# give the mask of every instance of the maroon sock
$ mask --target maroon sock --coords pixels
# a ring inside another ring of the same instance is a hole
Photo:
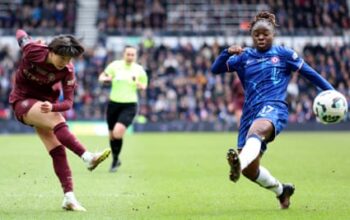
[[[49,152],[51,156],[52,157],[54,170],[61,184],[64,193],[73,191],[73,184],[71,171],[69,167],[66,155],[64,146],[61,145],[56,147]]]
[[[80,157],[86,150],[85,148],[77,139],[69,130],[68,127],[65,122],[63,122],[56,125],[53,130],[57,138],[61,143],[61,144],[65,146]]]

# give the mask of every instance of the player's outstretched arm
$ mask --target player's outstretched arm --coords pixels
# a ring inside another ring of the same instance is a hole
[[[318,87],[323,90],[334,90],[334,87],[326,80],[311,67],[306,63],[303,63],[303,64],[299,71],[301,74],[303,76],[309,80],[312,83]]]

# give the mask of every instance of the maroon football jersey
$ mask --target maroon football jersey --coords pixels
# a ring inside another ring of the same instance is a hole
[[[63,70],[57,70],[52,64],[46,63],[47,57],[49,53],[49,48],[45,45],[39,44],[32,42],[25,45],[22,49],[22,59],[19,67],[16,72],[14,85],[9,98],[9,103],[15,103],[16,101],[31,98],[43,101],[48,101],[54,104],[53,107],[53,111],[62,111],[67,110],[72,107],[73,101],[73,95],[75,84],[74,67],[72,63],[68,64]],[[64,95],[64,101],[61,103],[57,103],[60,93],[61,87]]]

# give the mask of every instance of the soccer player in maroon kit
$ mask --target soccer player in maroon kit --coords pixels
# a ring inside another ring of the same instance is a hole
[[[228,107],[231,113],[232,112],[233,112],[236,120],[237,128],[241,127],[240,126],[240,120],[242,115],[242,111],[244,103],[244,90],[240,81],[237,75],[236,75],[233,81],[232,86],[232,101],[229,105]]]
[[[16,72],[14,85],[9,98],[11,104],[16,117],[20,122],[33,127],[48,151],[52,158],[54,170],[62,186],[64,193],[62,208],[74,211],[87,211],[77,200],[73,192],[72,174],[68,164],[65,148],[66,147],[82,159],[90,171],[96,168],[97,165],[108,157],[110,153],[109,149],[96,153],[89,152],[76,138],[68,129],[65,119],[61,113],[71,108],[73,104],[73,97],[74,89],[76,85],[73,65],[71,59],[79,56],[84,52],[84,48],[77,39],[70,35],[61,35],[56,37],[47,45],[31,40],[30,36],[23,30],[17,30],[16,34],[16,38],[23,53],[20,65]],[[58,102],[60,91],[62,87],[64,98],[63,102]]]

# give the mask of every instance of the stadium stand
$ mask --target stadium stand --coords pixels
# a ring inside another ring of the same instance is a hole
[[[131,35],[145,33],[150,29],[155,34],[188,34],[192,31],[194,35],[203,34],[218,34],[225,30],[231,30],[227,34],[247,34],[246,23],[257,10],[268,9],[276,12],[280,33],[286,36],[317,34],[322,30],[325,35],[343,35],[349,28],[349,10],[345,1],[332,0],[326,1],[280,0],[276,1],[260,0],[240,0],[230,1],[220,0],[194,1],[156,0],[152,1],[100,0],[96,18],[96,27],[100,35],[93,46],[88,48],[84,56],[75,61],[77,80],[79,84],[75,96],[76,104],[71,111],[66,112],[66,117],[73,120],[103,120],[109,89],[98,84],[97,79],[98,75],[111,60],[120,55],[117,50],[106,46],[105,41],[109,34]],[[150,81],[148,90],[140,94],[140,114],[144,121],[155,122],[185,121],[190,122],[211,122],[219,120],[226,123],[235,124],[235,119],[228,107],[231,101],[232,93],[231,85],[234,79],[234,74],[214,75],[210,72],[210,65],[221,49],[227,45],[217,42],[195,45],[190,42],[168,45],[164,43],[154,42],[151,35],[139,44],[139,61],[146,68]],[[50,35],[54,33],[77,33],[77,18],[81,12],[78,1],[65,0],[57,1],[31,1],[23,0],[9,1],[3,0],[0,5],[0,34],[11,36],[16,28],[23,27],[34,35]],[[324,45],[309,43],[297,49],[308,63],[325,77],[350,100],[350,45],[331,43]],[[317,92],[304,79],[295,74],[288,88],[288,101],[290,105],[290,122],[301,123],[315,120],[311,108],[313,98]],[[14,120],[7,100],[14,71],[18,61],[19,52],[15,45],[0,43],[0,120]],[[229,6],[232,2],[239,5],[235,7]],[[298,14],[291,14],[292,10]],[[208,14],[213,15],[206,19]]]
[[[75,25],[77,2],[76,0],[56,0],[52,1],[44,0],[2,0],[0,3],[0,29],[3,34],[10,34],[14,33],[15,29],[20,27],[25,29],[32,34],[49,35],[63,33],[74,33],[75,29]]]
[[[186,44],[173,49],[163,45],[152,48],[141,47],[140,60],[147,70],[150,78],[150,86],[146,93],[141,93],[140,111],[148,120],[153,122],[178,120],[195,121],[213,121],[218,119],[235,122],[227,107],[231,100],[231,86],[234,78],[233,74],[215,76],[209,70],[212,61],[220,49],[220,45],[203,45],[199,50],[195,50],[191,44]],[[76,94],[76,103],[74,111],[68,112],[67,117],[74,119],[102,119],[108,97],[108,88],[102,88],[97,82],[98,75],[106,64],[115,57],[114,51],[109,51],[101,45],[90,50],[81,58],[75,61],[77,77],[79,84]],[[327,47],[307,45],[304,48],[304,56],[307,61],[341,91],[350,99],[350,72],[350,46],[333,47],[329,45]],[[312,99],[317,92],[301,77],[294,77],[289,88],[290,94],[289,101],[291,105],[291,114],[290,119],[293,123],[313,119],[311,111]],[[11,87],[10,83],[16,60],[3,48],[0,53],[1,99],[1,107],[8,112],[7,97]]]
[[[143,30],[151,28],[155,32],[163,34],[180,35],[186,34],[193,35],[199,34],[218,35],[223,35],[248,34],[249,29],[248,24],[257,11],[266,10],[270,10],[276,14],[279,25],[279,34],[288,35],[316,35],[320,34],[335,35],[341,34],[350,28],[350,22],[348,6],[346,1],[336,0],[323,1],[311,0],[236,0],[232,1],[222,0],[183,0],[177,1],[173,0],[163,1],[159,0],[149,1],[104,0],[100,0],[99,11],[97,18],[97,25],[99,30],[108,34],[140,34]]]
[[[166,6],[167,5],[166,1],[154,0],[156,1],[148,1],[138,0],[134,1],[120,0],[99,0],[99,8],[97,18],[97,25],[99,30],[108,34],[125,34],[136,33],[140,34],[144,29],[151,28],[155,30],[163,30],[166,26],[166,13],[167,15]]]

